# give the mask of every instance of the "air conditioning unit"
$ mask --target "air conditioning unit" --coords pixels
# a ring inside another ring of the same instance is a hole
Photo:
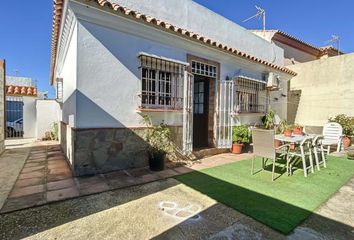
[[[271,72],[268,75],[267,82],[267,86],[268,90],[273,91],[279,90],[280,86],[280,76]]]

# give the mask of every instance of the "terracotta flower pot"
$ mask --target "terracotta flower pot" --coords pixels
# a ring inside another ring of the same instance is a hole
[[[274,140],[274,144],[275,148],[279,148],[282,144],[283,143],[279,140]]]
[[[285,130],[283,133],[285,137],[291,137],[292,135],[292,130]]]
[[[236,154],[240,154],[242,153],[242,149],[244,145],[243,144],[239,144],[236,143],[232,144],[232,153]]]
[[[345,136],[342,141],[343,141],[343,145],[345,149],[349,148],[351,145],[351,139],[350,138]]]
[[[302,127],[298,127],[293,129],[293,134],[296,135],[302,135],[303,131],[303,128]]]

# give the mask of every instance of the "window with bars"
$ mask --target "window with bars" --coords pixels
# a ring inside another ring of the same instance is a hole
[[[236,91],[237,113],[262,113],[266,111],[266,84],[265,82],[248,79],[240,77],[236,79]]]
[[[183,105],[183,84],[185,68],[186,66],[177,62],[174,62],[170,60],[143,55],[139,56],[141,63],[141,78],[142,82],[141,101],[142,108],[154,108],[182,109]]]

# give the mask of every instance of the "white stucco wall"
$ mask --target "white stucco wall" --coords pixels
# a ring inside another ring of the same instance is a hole
[[[253,63],[189,41],[175,37],[160,31],[137,24],[132,24],[122,19],[118,19],[114,16],[105,15],[99,18],[103,21],[114,21],[114,26],[105,27],[79,19],[78,34],[78,59],[77,112],[76,127],[80,128],[111,127],[134,127],[141,126],[141,116],[135,112],[141,101],[139,97],[141,84],[137,54],[142,51],[186,62],[187,53],[215,61],[221,63],[221,80],[227,76],[232,77],[242,70],[255,77],[260,79],[263,72],[269,70],[265,66]],[[171,125],[182,125],[182,119],[181,114],[175,113],[156,113],[151,115],[158,123],[162,120]]]
[[[69,125],[69,127],[84,128],[135,127],[141,126],[141,115],[136,112],[141,100],[138,96],[141,91],[141,84],[137,54],[142,51],[186,62],[187,53],[201,57],[221,63],[221,79],[232,77],[241,71],[255,78],[261,78],[262,73],[274,70],[263,65],[257,64],[251,62],[189,40],[169,34],[163,31],[113,15],[70,2],[70,8],[75,14],[75,23],[65,53],[63,62],[57,64],[57,69],[55,77],[63,78],[63,99],[61,120]],[[150,113],[155,123],[163,120],[169,125],[182,125],[182,117],[180,113]],[[253,45],[253,38],[244,37],[254,51],[264,52],[264,48]],[[248,122],[252,123],[259,120],[259,116],[245,116]],[[279,72],[283,78],[289,78],[289,76]],[[262,44],[266,43],[263,47],[267,48],[267,43],[262,39]],[[252,33],[245,31],[252,36],[259,38]],[[267,57],[274,56],[268,52]],[[223,18],[217,14],[217,18]]]
[[[35,138],[36,136],[36,97],[23,96],[23,124],[24,138]]]
[[[36,103],[37,120],[36,125],[36,135],[37,139],[41,139],[45,137],[45,133],[53,130],[53,124],[55,123],[59,123],[60,115],[60,113],[61,115],[59,103],[54,100],[37,100]]]
[[[317,57],[308,53],[282,43],[276,41],[275,44],[283,49],[284,49],[284,57],[285,57],[284,61],[284,65],[294,65],[294,63],[292,63],[292,59],[294,59],[295,65],[296,63],[300,63],[307,62],[317,60]]]
[[[284,60],[283,55],[283,50],[275,45],[254,34],[246,29],[227,19],[226,18],[191,0],[111,0],[111,2],[115,2],[129,8],[151,16],[177,26],[210,38],[225,44],[268,61],[282,66]],[[234,14],[238,14],[236,10]]]
[[[350,116],[354,116],[354,110],[353,106],[354,98],[354,54],[345,54],[347,55],[338,56],[295,65],[288,67],[290,68],[299,74],[291,80],[291,90],[301,90],[300,99],[296,114],[295,122],[310,126],[322,126],[327,122],[329,117],[332,117],[338,114],[346,114]]]
[[[75,127],[76,103],[77,76],[77,25],[78,24],[74,23],[71,37],[68,41],[67,49],[62,65],[60,65],[59,70],[56,74],[56,78],[63,78],[63,103],[61,121],[66,122],[64,123],[70,124],[71,127]]]

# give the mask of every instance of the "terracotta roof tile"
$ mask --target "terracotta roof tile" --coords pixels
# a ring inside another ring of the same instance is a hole
[[[169,30],[180,34],[186,37],[192,38],[200,42],[234,54],[242,57],[248,60],[266,65],[278,70],[294,76],[297,74],[295,72],[287,68],[273,64],[263,60],[257,58],[248,54],[235,49],[230,51],[229,47],[213,40],[189,31],[170,24],[164,21],[159,20],[153,17],[131,10],[120,5],[116,3],[112,3],[107,0],[85,0],[88,2],[93,2],[97,3],[100,7],[106,7],[115,11],[122,14],[130,16],[138,20],[142,20],[148,23],[162,28],[167,31]],[[54,6],[52,39],[51,62],[51,82],[53,82],[54,72],[54,67],[56,63],[57,46],[58,42],[60,28],[63,6],[63,0],[54,0]]]
[[[330,50],[333,51],[338,52],[338,49],[337,49],[332,46],[321,47],[319,48],[313,45],[298,38],[283,31],[279,30],[267,30],[264,32],[270,32],[281,35],[287,38],[295,41],[312,49],[317,52],[317,56],[320,56],[326,53],[326,50]],[[263,30],[251,30],[249,31],[256,32],[263,32]],[[345,54],[342,52],[340,52],[340,54]]]
[[[29,96],[37,96],[37,88],[35,87],[21,86],[7,85],[5,88],[5,94],[8,95]]]

